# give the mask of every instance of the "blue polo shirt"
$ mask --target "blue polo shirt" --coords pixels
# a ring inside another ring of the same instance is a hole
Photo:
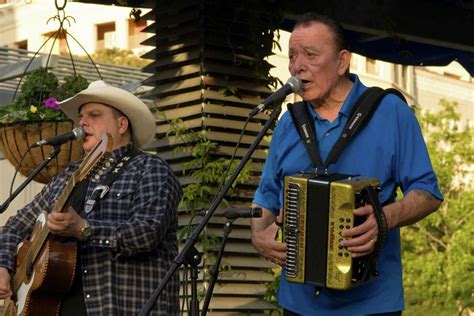
[[[431,192],[436,198],[442,200],[436,177],[433,171],[425,143],[417,120],[412,110],[397,96],[391,94],[384,97],[368,124],[348,143],[336,163],[328,167],[329,172],[356,175],[378,179],[382,187],[379,200],[383,203],[395,200],[397,186],[405,193],[415,189]],[[379,276],[360,286],[344,291],[322,289],[317,296],[315,286],[287,282],[283,272],[277,297],[281,306],[294,312],[305,315],[361,315],[403,310],[404,306],[403,297],[400,234],[398,228],[389,230],[386,241],[378,256],[377,265]],[[275,130],[258,189],[252,202],[277,214],[283,204],[283,185],[285,176],[312,170],[311,160],[298,134],[290,115],[287,111],[281,118]],[[323,162],[344,128],[351,110],[359,96],[367,89],[359,80],[357,76],[350,74],[354,84],[336,119],[332,123],[318,116],[309,102],[305,103],[314,118],[318,144]]]

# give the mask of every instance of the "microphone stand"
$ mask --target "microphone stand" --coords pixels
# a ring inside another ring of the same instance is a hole
[[[236,218],[228,219],[228,220],[225,224],[223,232],[223,237],[221,242],[219,251],[214,265],[210,271],[210,276],[209,287],[206,293],[205,299],[204,301],[201,315],[203,316],[207,315],[208,308],[213,292],[214,287],[216,282],[218,278],[219,271],[219,267],[221,262],[224,251],[225,245],[227,241],[228,237],[232,230],[232,225]]]
[[[173,263],[161,282],[158,287],[139,312],[139,316],[145,316],[149,314],[159,296],[170,279],[174,274],[178,268],[186,260],[188,264],[196,262],[196,253],[199,253],[194,246],[197,241],[200,234],[207,224],[220,203],[241,171],[252,155],[270,127],[277,118],[281,110],[281,102],[275,104],[274,110],[251,146],[229,179],[216,198],[212,201],[211,205],[202,220],[187,240],[181,251],[175,258]],[[191,316],[197,316],[198,306],[191,306]],[[193,254],[188,254],[192,251]]]
[[[46,165],[60,153],[61,149],[60,150],[60,145],[55,145],[54,148],[53,152],[51,152],[49,156],[37,167],[33,170],[33,171],[21,185],[15,190],[1,206],[0,209],[0,214],[1,214],[7,209],[10,204],[16,197],[33,179]]]

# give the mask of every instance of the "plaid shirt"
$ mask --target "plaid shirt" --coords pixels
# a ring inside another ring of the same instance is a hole
[[[80,253],[84,296],[88,315],[136,315],[156,288],[172,264],[178,252],[176,232],[177,228],[177,209],[182,193],[177,179],[167,164],[156,155],[142,154],[132,159],[126,169],[111,185],[108,194],[102,199],[98,199],[94,209],[87,216],[92,233],[87,242],[79,242],[78,248]],[[14,216],[10,218],[4,227],[0,228],[0,265],[13,271],[17,244],[31,233],[35,221],[41,210],[50,210],[56,197],[60,195],[72,172],[78,168],[80,162],[74,162],[62,173],[53,178],[34,199]],[[179,274],[175,274],[163,291],[150,315],[177,315],[179,311]],[[120,159],[131,145],[113,151],[112,155],[115,160]],[[92,182],[88,187],[87,198],[97,183]]]

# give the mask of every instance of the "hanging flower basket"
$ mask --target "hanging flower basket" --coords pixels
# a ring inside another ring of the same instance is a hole
[[[61,85],[55,75],[46,69],[41,68],[31,72],[27,77],[22,87],[22,94],[12,103],[0,107],[0,149],[14,167],[18,168],[22,155],[26,154],[20,166],[19,172],[25,176],[29,176],[32,172],[43,160],[47,159],[53,150],[52,146],[46,146],[38,148],[31,148],[28,153],[29,146],[41,140],[69,132],[74,128],[73,123],[57,105],[57,100],[65,100],[88,86],[88,81],[78,74],[64,77],[64,81]],[[45,169],[33,179],[37,182],[46,183],[55,175],[65,169],[70,161],[79,159],[83,148],[79,142],[70,142],[61,146],[61,151],[58,157],[48,163]]]
[[[22,155],[27,152],[29,146],[43,139],[45,139],[71,131],[74,127],[72,121],[65,121],[39,122],[20,122],[5,124],[0,124],[0,149],[11,164],[17,168]],[[82,147],[79,141],[71,141],[62,145],[60,154],[47,165],[33,180],[44,184],[50,181],[52,177],[65,169],[71,161],[80,159],[82,152]],[[19,171],[23,176],[29,176],[38,165],[49,156],[54,148],[50,146],[31,148],[21,164]]]

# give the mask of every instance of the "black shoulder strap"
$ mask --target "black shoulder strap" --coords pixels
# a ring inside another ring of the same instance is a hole
[[[316,133],[314,125],[314,121],[311,116],[307,107],[304,102],[299,102],[287,105],[288,110],[296,127],[298,133],[303,141],[305,147],[311,158],[312,162],[314,168],[318,168],[322,167],[322,161],[319,152],[318,144],[316,138]]]
[[[333,163],[335,163],[350,139],[362,128],[367,124],[383,98],[388,94],[392,93],[397,95],[404,101],[406,102],[405,98],[398,90],[390,88],[385,90],[378,87],[371,87],[366,90],[358,99],[356,103],[352,109],[350,117],[340,137],[335,144],[329,154],[325,163],[326,167]]]
[[[350,117],[341,135],[331,150],[324,164],[322,164],[316,139],[316,132],[314,126],[314,122],[307,108],[303,102],[288,105],[288,109],[299,134],[303,141],[315,168],[327,168],[330,164],[335,163],[349,141],[361,128],[365,126],[375,111],[382,99],[389,93],[395,94],[406,102],[405,98],[398,90],[390,88],[385,90],[378,87],[371,87],[366,90],[358,99],[351,112]],[[312,135],[307,135],[310,131]]]
[[[142,154],[143,152],[138,149],[134,147],[131,148],[131,149],[126,152],[123,156],[112,168],[108,176],[103,180],[101,184],[109,186],[115,181],[126,168],[131,160],[136,156]]]

